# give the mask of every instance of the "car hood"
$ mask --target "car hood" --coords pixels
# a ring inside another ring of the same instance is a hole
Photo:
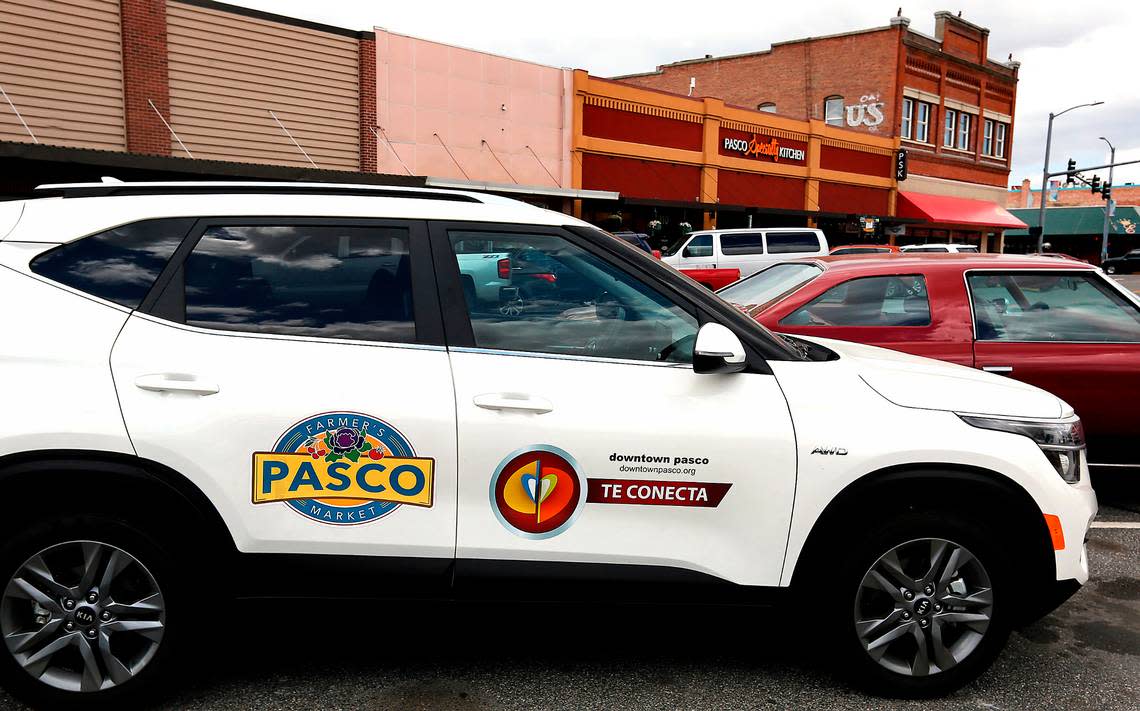
[[[842,359],[846,359],[868,385],[886,399],[903,407],[1011,417],[1048,419],[1068,416],[1073,411],[1064,401],[1041,389],[1009,378],[954,364],[858,343],[821,338],[796,336],[819,344],[837,353]]]

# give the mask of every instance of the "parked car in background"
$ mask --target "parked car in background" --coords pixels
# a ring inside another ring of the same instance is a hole
[[[648,253],[652,254],[653,250],[648,240],[648,235],[631,231],[618,231],[610,233],[616,237]]]
[[[929,243],[903,246],[899,250],[904,253],[979,253],[980,251],[976,245],[957,243],[951,243],[939,244]]]
[[[662,261],[678,269],[736,268],[740,270],[741,277],[747,276],[774,262],[794,257],[827,255],[828,241],[821,230],[806,228],[758,228],[700,231],[681,238],[663,252]]]
[[[1119,273],[1128,274],[1140,272],[1140,249],[1135,249],[1121,256],[1107,259],[1101,264],[1101,268],[1108,274],[1115,274]]]
[[[833,256],[839,256],[860,254],[899,253],[899,248],[893,245],[871,244],[853,244],[834,247],[830,250],[829,254]]]
[[[708,289],[715,291],[738,281],[740,277],[740,270],[735,268],[727,269],[709,269],[681,269],[680,271]]]
[[[970,366],[1028,382],[1054,393],[1073,406],[1084,422],[1092,465],[1140,466],[1140,411],[1130,394],[1140,393],[1140,299],[1091,266],[1071,260],[1007,255],[900,255],[832,257],[778,263],[717,293],[768,327],[783,333],[857,341]]]

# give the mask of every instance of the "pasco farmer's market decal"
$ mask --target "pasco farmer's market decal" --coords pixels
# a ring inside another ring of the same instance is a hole
[[[560,534],[573,524],[585,503],[692,507],[716,508],[726,495],[733,484],[695,481],[662,481],[638,479],[587,478],[584,486],[580,467],[569,453],[550,445],[534,445],[512,452],[501,462],[491,479],[490,496],[492,509],[502,525],[510,531],[525,538],[544,539]],[[637,468],[621,465],[620,470],[662,474],[697,473],[695,468],[681,468],[682,465],[700,466],[709,464],[709,458],[614,454],[610,456],[610,462],[637,462]]]
[[[390,424],[373,416],[351,412],[336,412],[312,416],[293,425],[280,437],[271,452],[256,452],[253,458],[253,504],[281,502],[302,515],[318,522],[337,525],[351,525],[369,522],[386,516],[405,504],[430,508],[433,500],[434,459],[417,456],[410,442]]]
[[[807,143],[800,141],[755,133],[747,133],[730,129],[722,129],[720,133],[720,154],[781,163],[806,164]]]

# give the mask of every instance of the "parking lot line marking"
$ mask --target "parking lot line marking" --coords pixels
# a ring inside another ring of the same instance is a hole
[[[1091,524],[1091,528],[1109,529],[1140,529],[1140,522],[1109,522],[1094,522]]]

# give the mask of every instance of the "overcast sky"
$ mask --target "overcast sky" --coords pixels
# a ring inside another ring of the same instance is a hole
[[[886,25],[897,12],[900,0],[804,0],[793,2],[719,0],[715,2],[581,0],[553,3],[540,0],[395,2],[355,0],[229,0],[241,5],[354,29],[379,28],[557,66],[583,68],[600,77],[652,70],[656,65],[707,54],[719,55],[766,49],[774,42]],[[934,2],[908,0],[901,6],[913,29],[932,36],[935,10],[962,11],[964,18],[990,29],[990,58],[1004,61],[1011,52],[1021,65],[1017,100],[1011,185],[1026,177],[1040,183],[1048,112],[1058,112],[1080,102],[1105,101],[1101,106],[1078,109],[1055,121],[1051,167],[1060,171],[1071,156],[1083,167],[1107,163],[1108,147],[1097,137],[1106,136],[1117,148],[1117,160],[1140,160],[1140,84],[1131,71],[1140,41],[1140,0],[1077,2],[1070,0],[959,0]],[[1140,182],[1140,166],[1118,169],[1114,183]]]

